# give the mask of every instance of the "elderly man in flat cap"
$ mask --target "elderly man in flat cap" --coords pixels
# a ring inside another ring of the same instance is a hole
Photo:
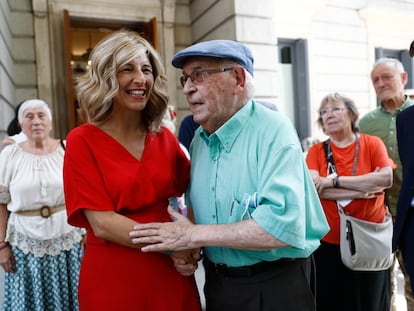
[[[253,311],[268,310],[315,310],[312,280],[312,254],[328,230],[328,226],[317,194],[307,168],[296,132],[290,121],[279,112],[270,110],[252,99],[254,94],[253,71],[253,56],[247,47],[237,42],[225,40],[213,40],[199,43],[182,50],[173,57],[172,64],[183,71],[181,82],[186,99],[196,122],[201,125],[196,131],[190,150],[192,162],[190,184],[187,192],[188,206],[193,209],[196,225],[170,208],[170,213],[175,221],[170,223],[154,223],[137,225],[130,234],[133,243],[152,243],[141,249],[145,252],[204,248],[206,310],[249,310]],[[176,268],[184,274],[193,273],[196,265],[190,262],[186,263],[177,259]]]

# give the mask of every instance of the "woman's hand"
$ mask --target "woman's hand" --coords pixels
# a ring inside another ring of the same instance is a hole
[[[375,198],[381,195],[384,195],[384,191],[380,191],[376,192],[371,192],[363,193],[365,192],[360,192],[361,194],[360,199],[370,199]]]
[[[0,264],[5,272],[14,273],[16,272],[16,262],[13,254],[10,248],[11,247],[6,247],[1,250],[0,251]]]
[[[195,274],[194,273],[198,267],[198,261],[201,259],[200,250],[199,248],[195,249],[181,251],[177,251],[172,253],[171,256],[177,271],[181,274],[185,276],[189,276],[193,274]]]
[[[332,188],[333,184],[332,182],[332,178],[326,177],[322,177],[318,175],[320,174],[312,174],[312,179],[317,190],[318,194],[321,194],[325,188]]]

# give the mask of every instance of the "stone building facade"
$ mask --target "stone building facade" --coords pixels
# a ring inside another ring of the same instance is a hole
[[[54,118],[54,136],[63,137],[77,124],[72,82],[78,66],[83,66],[82,58],[97,41],[100,33],[119,27],[135,27],[152,38],[166,65],[169,84],[170,102],[177,108],[179,120],[189,112],[178,81],[180,72],[171,66],[171,59],[175,52],[195,42],[212,39],[232,39],[243,43],[250,47],[255,57],[256,99],[274,102],[282,113],[287,114],[295,125],[301,138],[322,135],[316,125],[317,108],[322,97],[329,92],[340,92],[354,99],[362,114],[374,108],[377,102],[369,77],[370,70],[376,58],[383,56],[397,57],[402,60],[411,76],[413,72],[413,64],[406,51],[414,37],[412,30],[414,10],[414,0],[201,0],[0,0],[0,138],[4,137],[8,123],[13,117],[13,110],[19,101],[29,98],[41,98],[51,105]],[[414,88],[411,78],[408,88]]]

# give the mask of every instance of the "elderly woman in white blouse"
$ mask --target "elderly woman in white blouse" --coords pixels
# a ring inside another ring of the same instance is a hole
[[[62,170],[65,147],[64,142],[50,136],[52,129],[52,118],[50,109],[43,100],[33,99],[24,102],[19,110],[18,119],[23,132],[27,137],[26,141],[6,146],[0,154],[0,264],[5,272],[5,288],[3,310],[78,310],[77,291],[81,254],[80,244],[82,239],[83,230],[68,225],[65,207]]]

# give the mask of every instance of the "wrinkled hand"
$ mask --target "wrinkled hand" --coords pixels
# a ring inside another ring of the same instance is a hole
[[[158,252],[186,250],[192,248],[189,244],[190,240],[190,228],[194,226],[188,218],[176,212],[170,207],[168,207],[168,211],[175,222],[156,223],[136,224],[130,232],[129,235],[133,244],[147,244],[140,249],[144,252]]]
[[[189,276],[193,274],[195,274],[194,273],[198,267],[198,262],[201,258],[200,253],[200,249],[198,248],[196,249],[187,250],[181,251],[177,251],[172,253],[171,256],[177,271],[181,274],[185,276]]]
[[[17,271],[16,268],[16,262],[13,254],[10,248],[8,246],[0,251],[0,264],[1,266],[5,272],[14,273]]]
[[[321,194],[324,189],[325,189],[327,185],[332,184],[332,179],[330,178],[318,176],[312,178],[315,186],[318,193],[319,194]]]

